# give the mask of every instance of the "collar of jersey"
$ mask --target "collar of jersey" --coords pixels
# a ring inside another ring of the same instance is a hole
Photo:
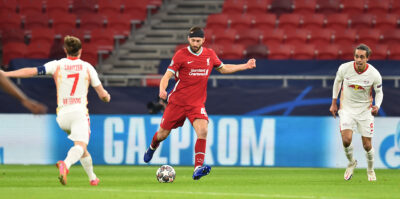
[[[199,53],[195,53],[191,50],[190,46],[191,45],[187,46],[188,51],[192,54],[198,56],[202,53],[203,49],[203,47],[201,47],[201,50],[200,48]]]
[[[78,58],[79,57],[74,57],[68,56],[67,59],[72,60],[77,60]]]
[[[366,66],[364,70],[359,72],[356,68],[356,63],[354,60],[353,64],[354,70],[355,70],[357,74],[361,74],[365,72],[366,70],[367,72],[368,67],[369,67],[367,63],[366,62]]]

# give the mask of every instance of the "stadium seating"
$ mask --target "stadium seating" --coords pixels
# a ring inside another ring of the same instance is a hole
[[[0,13],[4,13],[9,12],[15,13],[17,10],[17,0],[1,0],[0,3]]]
[[[270,7],[269,12],[277,14],[278,16],[284,13],[288,13],[292,12],[293,8],[293,0],[278,0],[280,1],[274,0],[276,1],[272,1]]]
[[[388,58],[388,56],[389,46],[386,44],[376,44],[378,45],[374,45],[370,46],[372,50],[372,53],[370,59],[373,60],[384,60]]]
[[[72,12],[78,15],[84,14],[88,14],[95,13],[95,7],[98,3],[98,1],[96,0],[73,0]]]
[[[307,29],[321,28],[324,27],[325,23],[325,16],[321,14],[304,14],[302,17],[302,22],[301,27]]]
[[[325,28],[326,29],[312,29],[310,33],[311,34],[310,39],[310,43],[316,46],[325,46],[330,45],[332,41],[332,37],[334,34],[334,30]]]
[[[251,15],[244,14],[242,15],[234,15],[230,16],[230,28],[232,28],[237,30],[241,30],[250,29],[251,26],[253,22],[253,16]]]
[[[294,48],[292,58],[294,59],[305,60],[310,59],[314,59],[316,54],[315,47],[314,45],[307,44],[305,45],[296,45]]]
[[[335,13],[327,16],[327,22],[326,26],[327,28],[336,29],[343,29],[348,28],[349,24],[349,18],[348,14],[344,13]]]
[[[214,43],[220,45],[227,46],[231,45],[235,43],[237,38],[237,31],[234,29],[227,29],[223,31],[218,31],[214,32],[215,38]]]
[[[380,30],[378,29],[359,29],[358,32],[358,43],[364,43],[371,46],[376,44],[380,42],[383,37]]]
[[[333,43],[337,44],[341,46],[350,46],[354,44],[356,42],[357,34],[356,30],[352,29],[347,29],[343,31],[336,31],[334,37]]]
[[[79,16],[80,22],[80,28],[86,30],[92,30],[102,28],[106,27],[105,26],[106,17],[102,15],[98,14],[83,14]]]
[[[1,31],[1,36],[2,34],[1,41],[4,46],[7,43],[12,42],[21,43],[25,42],[25,31],[22,30],[18,28],[19,29],[5,29]]]
[[[244,8],[245,2],[242,0],[226,0],[223,5],[223,13],[225,14],[234,15],[243,14],[244,10]]]
[[[25,23],[24,24],[24,28],[27,29],[39,28],[48,29],[49,27],[49,18],[47,14],[41,14],[43,13],[37,14],[30,13],[26,15],[25,16],[25,20],[24,18]]]
[[[262,13],[264,14],[252,14],[254,18],[253,17],[254,22],[253,27],[254,28],[265,31],[265,30],[269,30],[275,28],[276,24],[276,19],[277,19],[276,15],[272,14]]]
[[[90,37],[90,43],[92,43],[96,44],[99,50],[101,50],[112,51],[114,47],[114,33],[112,29],[107,29],[102,28],[98,29],[95,29],[91,30]]]
[[[362,14],[366,8],[365,0],[342,0],[341,9],[342,12],[346,13],[350,13],[353,15],[355,15]]]
[[[4,43],[3,49],[8,49],[5,51],[3,51],[3,65],[7,65],[11,59],[18,58],[22,58],[25,56],[27,47],[25,43],[21,42],[10,42],[5,44]]]
[[[229,19],[228,15],[224,14],[211,14],[213,15],[209,15],[207,19],[207,24],[206,28],[208,29],[217,30],[224,30],[228,28],[228,23]]]
[[[306,29],[297,29],[299,30],[289,31],[285,31],[286,38],[285,43],[294,46],[302,46],[307,43],[310,37],[310,31],[309,31]]]
[[[130,15],[126,14],[116,14],[118,15],[113,15],[107,16],[107,28],[109,29],[113,29],[116,34],[120,35],[129,36],[131,31],[131,24],[129,20],[126,19],[130,19]]]
[[[294,7],[293,12],[299,14],[307,14],[305,15],[311,14],[315,12],[317,3],[316,0],[295,0],[293,6]]]
[[[59,33],[66,32],[72,30],[76,28],[76,23],[77,19],[76,15],[73,14],[57,15],[58,14],[50,16],[50,18],[52,21],[52,26],[55,31],[55,33]]]
[[[397,45],[390,45],[389,48],[389,59],[398,60],[400,60],[400,47]]]
[[[42,43],[50,45],[53,43],[55,36],[54,30],[50,29],[34,28],[36,29],[31,29],[31,31],[30,35],[31,35],[30,39],[30,43]]]
[[[272,0],[254,0],[250,1],[246,1],[244,4],[244,12],[253,15],[261,15],[266,13],[270,5],[271,1]]]
[[[245,56],[244,51],[245,53],[245,46],[240,44],[235,44],[233,45],[227,46],[223,46],[222,52],[219,55],[220,58],[223,59],[243,59]]]
[[[27,47],[25,57],[28,58],[48,58],[50,54],[51,44],[50,44],[43,42],[31,42]]]
[[[269,45],[268,48],[268,59],[291,59],[292,55],[293,47],[289,45]]]
[[[372,28],[373,26],[374,16],[370,14],[360,14],[356,15],[353,15],[351,18],[351,28],[359,29],[362,28]]]
[[[121,2],[123,5],[123,12],[131,15],[131,19],[136,19],[142,21],[143,21],[146,19],[147,15],[148,3],[150,3],[146,0],[136,1],[129,0],[125,0]]]
[[[291,31],[295,30],[300,27],[301,17],[301,15],[295,14],[282,14],[279,18],[279,28],[283,29],[286,31]]]
[[[316,10],[317,12],[327,14],[336,13],[340,11],[340,0],[317,0]]]
[[[268,54],[268,47],[263,44],[258,44],[254,45],[251,45],[247,46],[246,51],[246,58],[248,59],[253,58],[257,58],[266,59]]]
[[[383,35],[385,43],[393,45],[397,45],[400,44],[400,29],[396,29],[394,30],[388,30],[384,32],[384,37]]]
[[[390,0],[379,0],[372,1],[374,0],[370,0],[368,1],[367,2],[367,12],[376,16],[383,15],[389,13],[390,7]]]
[[[339,59],[339,53],[340,49],[339,45],[316,45],[317,55],[317,59],[324,60],[332,60]]]
[[[374,26],[375,28],[380,30],[383,31],[396,29],[396,28],[398,24],[398,19],[399,19],[398,15],[394,14],[384,14],[380,15],[376,15],[375,20]]]
[[[18,0],[19,14],[20,12],[23,16],[24,15],[27,13],[33,13],[40,14],[44,12],[45,8],[43,0]]]
[[[264,31],[263,40],[263,44],[264,44],[268,46],[277,46],[281,45],[284,41],[285,35],[283,30],[279,29],[274,29],[271,31]]]
[[[72,4],[69,2],[71,1],[59,0],[50,0],[45,2],[45,9],[47,14],[48,12],[48,15],[53,16],[57,14],[60,15],[67,14],[72,8]]]
[[[0,13],[0,28],[1,30],[14,29],[20,29],[21,27],[21,18],[19,15],[12,12],[4,12]]]
[[[237,43],[238,43],[242,44],[246,46],[260,44],[263,36],[263,32],[257,29],[250,29],[246,31],[238,31],[239,34],[238,35]]]
[[[114,1],[108,0],[99,0],[98,3],[98,11],[100,14],[108,16],[117,15],[121,13],[121,4],[119,0],[112,0]]]

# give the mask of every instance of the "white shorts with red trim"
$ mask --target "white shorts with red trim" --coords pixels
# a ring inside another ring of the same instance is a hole
[[[89,143],[90,133],[90,119],[88,114],[84,111],[72,111],[74,112],[60,113],[62,114],[59,113],[56,119],[58,124],[61,129],[65,131],[68,135],[68,138],[73,141],[78,141],[83,142],[87,144]]]
[[[361,114],[353,114],[349,111],[346,111],[341,109],[338,113],[340,118],[340,130],[344,130],[349,129],[353,131],[354,132],[355,130],[359,133],[364,137],[373,137],[374,133],[374,117],[371,113],[370,111],[366,111]]]

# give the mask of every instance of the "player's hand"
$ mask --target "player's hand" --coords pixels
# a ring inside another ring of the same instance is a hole
[[[167,92],[164,90],[160,90],[159,95],[160,98],[166,100],[167,96]]]
[[[337,106],[336,104],[332,104],[330,107],[329,111],[331,112],[334,118],[336,118]]]
[[[47,106],[45,106],[45,105],[30,99],[26,99],[21,102],[23,106],[27,108],[29,110],[34,114],[45,114],[47,111]]]
[[[372,115],[376,116],[378,114],[379,108],[376,106],[372,106],[372,110],[371,111]]]
[[[253,57],[252,59],[248,60],[247,65],[247,69],[252,69],[256,67],[256,61]]]
[[[107,103],[110,102],[111,98],[110,94],[105,90],[104,89],[104,94],[101,98],[102,101]]]

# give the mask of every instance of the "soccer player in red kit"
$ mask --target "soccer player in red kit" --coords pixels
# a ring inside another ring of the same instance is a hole
[[[163,99],[167,99],[167,94],[166,89],[168,85],[169,79],[175,76],[176,82],[175,87],[168,96],[168,104],[163,115],[159,129],[154,135],[151,143],[144,156],[144,162],[148,163],[152,158],[155,151],[161,142],[167,138],[172,129],[178,128],[184,124],[186,117],[189,119],[197,135],[197,140],[195,144],[195,161],[193,179],[197,180],[206,175],[211,171],[211,167],[203,164],[205,156],[206,140],[208,129],[208,117],[205,108],[205,104],[207,93],[207,82],[212,69],[214,68],[222,74],[228,74],[248,69],[252,69],[256,67],[255,63],[255,59],[251,59],[245,64],[223,64],[212,49],[202,47],[205,40],[204,35],[204,31],[198,27],[192,27],[189,32],[188,39],[190,45],[177,51],[172,59],[171,63],[161,80],[160,85],[159,97]]]

